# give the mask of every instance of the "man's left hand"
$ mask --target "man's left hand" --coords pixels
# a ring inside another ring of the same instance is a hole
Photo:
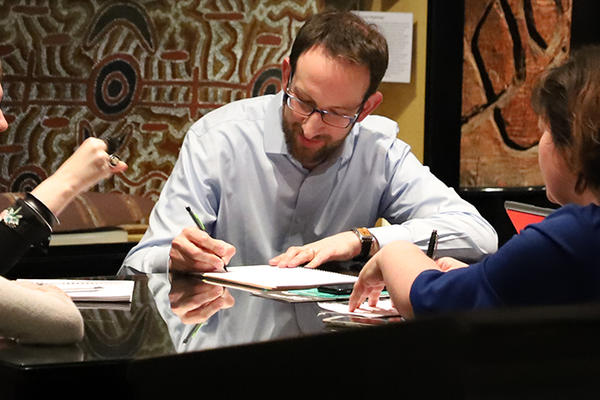
[[[285,268],[290,268],[305,264],[304,267],[309,268],[315,268],[329,261],[342,261],[349,260],[355,257],[360,253],[361,245],[356,235],[351,231],[347,231],[331,236],[327,237],[318,241],[301,246],[293,246],[288,248],[286,252],[275,257],[269,261],[270,265]]]

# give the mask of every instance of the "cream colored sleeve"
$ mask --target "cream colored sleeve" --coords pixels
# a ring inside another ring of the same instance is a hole
[[[54,344],[65,344],[72,343],[82,340],[84,333],[84,326],[82,316],[73,302],[68,298],[57,294],[44,292],[20,286],[14,282],[0,277],[0,337],[12,338],[21,343]]]

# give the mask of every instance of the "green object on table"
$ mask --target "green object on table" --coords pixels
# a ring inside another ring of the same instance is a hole
[[[322,292],[317,289],[319,288],[312,288],[308,289],[288,290],[290,294],[302,296],[313,297],[327,299],[341,299],[339,300],[349,299],[350,295],[348,294],[343,294],[339,295]],[[388,291],[382,291],[381,296],[385,297],[389,296]]]

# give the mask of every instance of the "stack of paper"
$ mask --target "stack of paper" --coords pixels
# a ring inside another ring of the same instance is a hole
[[[373,318],[396,316],[400,314],[398,312],[394,307],[390,299],[380,299],[375,307],[371,306],[366,302],[361,305],[354,311],[350,313],[348,303],[318,303],[319,306],[324,309],[332,312],[351,315],[362,316]]]
[[[20,279],[17,281],[26,281],[41,285],[47,284],[56,286],[70,296],[73,301],[112,302],[131,302],[133,293],[134,281],[130,280],[101,280],[53,279]]]

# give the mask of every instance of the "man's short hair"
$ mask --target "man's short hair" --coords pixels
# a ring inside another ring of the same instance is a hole
[[[298,59],[304,52],[316,46],[323,46],[332,57],[339,57],[347,61],[368,67],[370,72],[370,83],[363,100],[365,100],[376,91],[384,75],[388,65],[388,50],[387,41],[374,24],[370,24],[354,13],[349,11],[341,11],[335,10],[316,14],[310,17],[300,29],[291,49],[290,57],[291,73],[294,74]]]

